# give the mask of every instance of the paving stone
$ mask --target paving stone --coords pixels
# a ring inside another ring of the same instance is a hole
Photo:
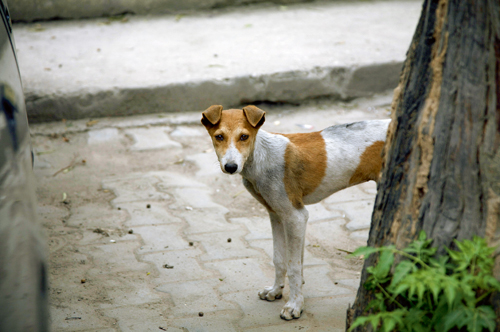
[[[350,237],[348,232],[342,227],[345,221],[341,219],[336,220],[332,220],[319,222],[308,225],[307,233],[307,237],[311,243],[319,245],[333,255],[338,249],[353,251],[362,243],[354,241]]]
[[[346,228],[350,231],[354,231],[369,228],[371,224],[371,218],[373,210],[374,200],[368,201],[348,202],[343,204],[344,210],[346,212],[346,216],[350,221],[346,224]]]
[[[249,332],[282,332],[299,331],[301,332],[316,331],[317,326],[318,324],[312,320],[308,320],[305,318],[307,314],[303,314],[299,320],[295,320],[279,324],[280,325],[273,325],[265,326],[253,327],[242,329],[242,331]],[[336,332],[338,331],[332,330]]]
[[[119,209],[126,210],[129,214],[130,218],[124,222],[125,226],[132,228],[136,226],[157,225],[161,224],[180,223],[183,221],[173,214],[164,206],[165,202],[143,201],[137,202],[127,202],[118,204]],[[150,208],[146,208],[149,203]]]
[[[306,332],[345,332],[345,328],[331,328],[331,322],[321,322],[317,321],[312,313],[307,313],[307,306],[306,309],[298,320],[288,321],[282,321],[281,324],[277,325],[262,326],[254,328],[246,328],[241,331],[248,332],[287,332],[291,331]]]
[[[205,267],[219,271],[223,280],[220,285],[218,290],[222,293],[237,292],[245,290],[252,290],[257,298],[257,292],[267,286],[272,285],[274,281],[274,272],[269,269],[266,270],[262,263],[255,259],[236,259],[234,260],[229,260],[216,262],[204,263]]]
[[[71,213],[66,209],[68,208],[62,207],[59,203],[58,206],[47,205],[43,205],[39,204],[36,211],[40,222],[42,222],[44,227],[51,228],[55,226],[59,226],[63,220],[67,220]]]
[[[264,250],[269,258],[269,263],[274,266],[272,261],[273,257],[273,244],[272,239],[268,240],[253,240],[249,242],[252,247],[260,248]],[[304,254],[304,266],[312,266],[323,265],[328,264],[320,258],[316,257],[309,252],[306,247]],[[306,239],[306,246],[308,245],[308,241]]]
[[[168,149],[176,148],[180,149],[183,146],[179,143],[171,140],[167,134],[168,127],[155,127],[153,128],[141,128],[129,129],[125,131],[125,134],[130,136],[134,140],[134,144],[130,148],[131,151],[145,151],[161,149],[170,148]]]
[[[241,224],[245,226],[250,232],[244,237],[246,241],[255,240],[268,239],[272,239],[272,231],[270,222],[269,218],[253,217],[242,217],[238,218],[230,218],[231,223],[236,224]]]
[[[104,128],[102,129],[92,130],[88,132],[88,138],[87,140],[88,144],[93,144],[108,143],[114,141],[115,141],[121,138],[118,129],[114,128]]]
[[[134,227],[134,234],[141,236],[144,242],[143,249],[140,254],[149,252],[182,249],[186,249],[189,245],[187,241],[182,238],[181,233],[183,225],[181,224],[170,224],[168,225],[142,226]]]
[[[49,163],[46,158],[40,156],[35,153],[34,152],[33,157],[34,157],[33,166],[34,169],[50,169],[52,168],[52,164]]]
[[[366,243],[369,237],[369,231],[368,229],[366,230],[357,231],[353,232],[349,235],[351,239],[359,240],[362,242],[361,245],[366,245]]]
[[[121,203],[141,200],[142,201],[167,200],[171,199],[169,194],[156,191],[155,184],[160,181],[152,176],[150,176],[146,175],[136,175],[122,178],[112,177],[102,181],[102,185],[103,189],[112,190],[117,197],[111,201],[114,207],[118,207]]]
[[[140,283],[136,282],[141,278],[135,273],[120,273],[120,274],[108,279],[105,284],[107,296],[111,301],[113,303],[104,303],[99,306],[102,308],[108,308],[132,305],[137,305],[158,303],[165,299],[168,295],[157,292],[149,287],[146,282]],[[147,277],[143,275],[142,278]]]
[[[180,204],[194,208],[218,208],[224,214],[230,211],[225,207],[212,201],[212,194],[211,190],[202,188],[177,188],[174,192],[178,204]]]
[[[92,257],[94,268],[105,274],[112,274],[130,271],[147,271],[153,269],[148,263],[139,262],[135,256],[133,247],[129,243],[123,242],[124,243],[117,242],[115,243],[111,243],[104,245],[97,245],[89,247],[85,247],[80,250],[82,253],[90,255]]]
[[[238,324],[241,329],[258,326],[261,327],[268,325],[281,325],[284,323],[280,317],[280,313],[286,302],[284,299],[278,300],[271,302],[259,299],[257,290],[243,290],[223,295],[223,298],[229,301],[232,301],[238,304],[243,312],[243,317],[238,322]]]
[[[182,331],[197,332],[234,332],[239,331],[237,324],[238,320],[241,319],[241,312],[234,310],[226,310],[228,311],[210,312],[202,316],[204,317],[199,317],[198,313],[189,317],[169,320],[168,323],[179,328],[182,328]]]
[[[113,320],[103,316],[97,312],[94,306],[88,305],[82,302],[78,302],[76,303],[72,303],[70,307],[52,306],[50,310],[51,329],[55,331],[64,331],[95,330],[102,329],[113,325]]]
[[[322,203],[316,203],[318,204],[314,204],[306,206],[306,207],[309,212],[309,218],[308,223],[324,220],[339,218],[343,217],[343,215],[340,211],[336,210],[330,211],[332,210],[327,210]]]
[[[83,236],[78,242],[79,245],[87,246],[88,245],[102,245],[112,243],[111,241],[118,242],[124,242],[122,241],[132,242],[137,241],[137,244],[140,244],[139,240],[136,235],[127,233],[122,229],[114,229],[100,228],[105,234],[100,232],[96,232],[92,229],[84,230],[83,232]]]
[[[112,210],[111,207],[95,203],[91,203],[71,209],[71,215],[66,222],[66,225],[74,227],[79,227],[81,226],[88,229],[105,228],[117,229],[122,227],[127,217],[126,213],[124,211]]]
[[[155,177],[160,180],[156,185],[157,189],[161,191],[168,192],[171,188],[182,187],[206,187],[206,184],[203,183],[177,173],[168,172],[164,171],[160,171],[158,172],[149,172],[148,174]]]
[[[245,258],[253,256],[258,256],[262,255],[260,252],[250,247],[247,243],[242,241],[241,238],[247,233],[245,230],[235,231],[216,232],[197,234],[192,234],[188,236],[189,240],[198,242],[205,250],[207,252],[199,257],[203,261],[218,260],[236,258]],[[227,242],[230,237],[231,242]]]
[[[189,161],[194,162],[199,170],[194,174],[198,177],[211,176],[215,175],[217,176],[223,174],[216,154],[213,151],[208,153],[201,153],[193,155],[187,156],[185,159]]]
[[[346,221],[342,219],[336,219],[334,220],[326,220],[311,224],[307,225],[306,236],[310,243],[315,244],[318,242],[324,242],[328,241],[331,242],[335,242],[344,238],[347,234],[342,228]]]
[[[151,262],[159,272],[159,276],[156,281],[158,284],[180,282],[186,282],[186,281],[217,277],[216,272],[205,269],[199,264],[196,257],[203,253],[199,249],[193,248],[188,250],[182,250],[167,252],[160,252],[141,255],[141,259],[146,262]],[[165,264],[175,266],[171,269],[164,268]]]
[[[369,229],[370,225],[370,223],[369,221],[368,223],[366,219],[362,220],[357,219],[359,220],[354,220],[346,224],[346,228],[350,231],[354,231],[366,229]],[[372,220],[370,219],[372,218],[368,219],[368,220]]]
[[[375,196],[377,193],[377,183],[374,181],[370,181],[357,185],[357,187],[367,194],[369,194]]]
[[[360,279],[358,278],[354,279],[345,279],[335,280],[336,283],[337,281],[339,285],[342,285],[347,286],[357,291],[360,285]]]
[[[339,209],[343,210],[342,206],[344,202],[349,202],[354,201],[354,202],[362,200],[374,200],[375,195],[366,193],[358,186],[354,186],[347,188],[333,194],[322,201],[324,205],[328,208]]]
[[[172,137],[197,137],[205,135],[207,135],[205,130],[201,128],[197,128],[184,126],[177,126],[175,130],[170,133],[171,138]]]
[[[184,332],[184,330],[167,325],[166,314],[166,306],[161,304],[147,305],[148,304],[140,306],[129,306],[111,309],[106,309],[102,312],[107,316],[116,319],[121,332],[135,332],[139,331],[143,332],[156,332],[161,331],[158,327],[163,327],[169,332]]]
[[[245,229],[241,226],[243,225],[228,223],[226,220],[225,215],[227,211],[217,207],[218,208],[198,208],[190,210],[182,210],[176,211],[176,215],[182,218],[188,222],[189,226],[184,232],[186,234],[192,234],[212,232],[219,232],[239,230]]]
[[[172,316],[185,316],[189,315],[194,316],[201,312],[205,314],[216,311],[225,310],[239,310],[238,306],[231,302],[225,301],[220,298],[216,289],[221,282],[218,278],[211,278],[202,280],[165,284],[159,286],[155,289],[160,292],[168,293],[171,297],[174,304],[170,309]]]
[[[57,289],[57,294],[53,295],[50,300],[54,303],[58,303],[60,299],[58,295],[61,294],[66,295],[71,294],[72,298],[75,299],[79,296],[85,296],[88,294],[86,285],[81,285],[81,279],[87,275],[87,271],[85,271],[93,265],[92,261],[86,254],[81,252],[82,250],[77,251],[68,246],[56,254],[57,260],[49,268],[55,270],[52,274],[53,277],[62,279],[57,286],[49,286],[52,293]],[[79,267],[83,267],[83,269],[79,269]],[[51,252],[52,255],[55,252]]]
[[[329,265],[322,266],[304,267],[304,275],[305,283],[303,286],[303,294],[305,298],[322,297],[326,297],[342,295],[352,294],[352,291],[343,287],[336,286],[332,280],[329,276],[332,271]]]
[[[312,331],[332,331],[345,332],[345,322],[346,312],[349,304],[353,304],[356,294],[354,291],[351,296],[328,297],[322,298],[308,298],[305,302],[306,308],[305,312],[313,314],[315,321],[319,323],[319,328]]]

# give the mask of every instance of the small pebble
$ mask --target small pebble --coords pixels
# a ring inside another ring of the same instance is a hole
[[[81,283],[84,284],[82,283],[86,283],[86,279],[81,279]]]
[[[119,210],[121,210],[121,207],[116,208]]]
[[[148,205],[146,206],[148,209],[152,207],[151,206],[150,204],[146,204]]]
[[[133,234],[133,230],[131,228],[128,232],[129,234]]]
[[[203,312],[199,312],[199,316],[202,317],[204,316],[204,313]]]
[[[189,242],[189,246],[193,246],[195,244],[193,242]]]
[[[231,237],[230,239],[229,237],[227,240],[228,243],[232,241]]]
[[[167,264],[166,265],[165,263],[164,268],[169,269],[173,269],[174,267],[174,266]]]

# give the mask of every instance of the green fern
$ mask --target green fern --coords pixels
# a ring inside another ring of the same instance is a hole
[[[494,261],[492,255],[495,249],[488,247],[486,241],[479,237],[474,237],[473,240],[455,241],[458,251],[446,249],[448,255],[436,256],[436,248],[431,247],[432,240],[422,231],[417,239],[402,250],[398,250],[393,245],[379,248],[365,247],[358,248],[352,255],[357,256],[365,255],[365,259],[374,253],[379,253],[378,264],[367,268],[369,275],[363,287],[374,292],[374,298],[367,307],[372,313],[366,316],[358,317],[348,331],[352,331],[355,327],[371,324],[375,331],[388,332],[392,331],[411,332],[446,332],[455,328],[471,332],[494,331],[496,315],[492,307],[483,303],[488,296],[496,291],[500,291],[500,282],[493,277],[492,272]],[[396,265],[391,273],[396,254],[405,258]]]

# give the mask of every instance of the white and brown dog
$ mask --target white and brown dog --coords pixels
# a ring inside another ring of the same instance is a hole
[[[259,129],[265,121],[265,112],[253,105],[238,109],[223,110],[221,105],[213,105],[202,113],[202,123],[210,134],[222,171],[231,174],[241,174],[246,188],[269,212],[272,227],[275,271],[275,284],[258,292],[261,299],[271,301],[281,298],[286,274],[288,274],[290,289],[290,298],[281,312],[281,318],[288,320],[299,318],[304,307],[304,298],[302,294],[304,242],[308,212],[303,205],[317,203],[335,192],[353,185],[378,178],[382,163],[381,154],[390,120],[375,120],[332,126],[318,132],[290,134],[274,134]]]

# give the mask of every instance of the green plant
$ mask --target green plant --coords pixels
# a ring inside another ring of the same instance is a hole
[[[366,260],[369,255],[378,252],[380,256],[376,265],[366,268],[369,275],[364,287],[373,292],[375,299],[370,302],[367,309],[373,312],[367,316],[361,316],[356,319],[349,330],[370,323],[375,331],[428,332],[432,331],[445,332],[454,328],[460,331],[478,332],[486,330],[494,331],[496,315],[491,306],[484,303],[486,299],[493,291],[500,291],[500,282],[493,277],[492,272],[494,261],[492,255],[495,249],[488,247],[485,240],[475,236],[473,240],[455,241],[458,251],[446,249],[447,255],[436,256],[436,248],[431,247],[431,241],[422,230],[417,239],[402,250],[398,250],[393,245],[379,248],[365,247],[358,248],[352,255],[359,256],[364,255]],[[396,254],[403,258],[390,273]]]

